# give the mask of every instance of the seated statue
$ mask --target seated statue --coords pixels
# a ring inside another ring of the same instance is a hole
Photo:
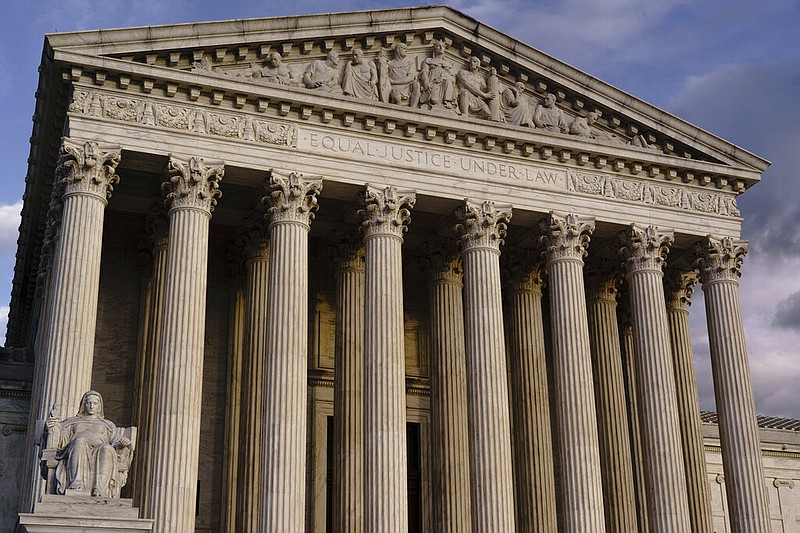
[[[441,108],[455,110],[457,105],[457,97],[452,63],[445,56],[445,42],[440,40],[434,40],[431,57],[424,59],[419,75],[419,82],[421,90],[420,103],[428,109]]]
[[[117,498],[121,488],[125,485],[134,447],[135,428],[117,428],[113,422],[104,418],[102,395],[92,389],[82,396],[78,415],[62,421],[53,411],[45,422],[45,434],[42,447],[43,473],[48,481],[47,493],[64,494],[67,489],[91,491],[91,495],[96,497]]]
[[[567,133],[568,129],[565,115],[561,109],[556,106],[556,97],[552,94],[548,93],[545,97],[544,102],[536,106],[533,117],[536,128],[545,129],[552,132],[561,133]]]
[[[481,61],[478,57],[470,56],[468,67],[458,72],[456,76],[456,80],[458,89],[458,100],[460,113],[465,116],[470,115],[475,115],[481,118],[490,118],[492,114],[490,108],[488,101],[495,99],[497,94],[491,91],[486,80],[481,73],[479,69]]]
[[[339,68],[339,57],[337,51],[331,50],[324,60],[314,60],[309,64],[302,77],[303,84],[306,88],[318,90],[335,94],[342,94],[341,80],[341,76]]]
[[[378,100],[378,74],[376,66],[374,62],[364,61],[363,50],[359,48],[355,48],[350,62],[346,63],[342,75],[342,90],[345,95],[363,99],[374,100]]]

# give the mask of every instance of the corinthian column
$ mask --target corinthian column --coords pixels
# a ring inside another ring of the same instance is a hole
[[[433,465],[433,511],[434,533],[470,533],[471,521],[467,396],[467,386],[462,289],[463,270],[455,242],[444,241],[435,243],[428,243],[419,259],[423,270],[427,276],[430,308],[431,362],[431,433],[436,436],[431,441]]]
[[[262,468],[263,476],[260,533],[300,533],[304,530],[305,514],[307,407],[308,274],[308,233],[317,207],[317,196],[322,190],[322,179],[306,179],[295,173],[283,176],[273,171],[270,178],[268,203],[271,220],[269,226],[271,245],[269,271],[264,389]]]
[[[512,385],[513,427],[513,450],[515,459],[516,519],[518,533],[557,532],[557,518],[553,456],[542,307],[543,265],[528,252],[516,251],[504,254],[503,268],[507,271],[507,297],[509,308],[507,328],[509,332],[510,368]]]
[[[202,159],[193,157],[187,163],[171,157],[169,164],[169,180],[163,184],[170,222],[165,285],[158,354],[155,403],[150,464],[150,485],[143,512],[145,516],[155,519],[153,531],[159,533],[189,533],[194,531],[198,466],[205,322],[208,242],[208,225],[219,194],[218,183],[224,172],[222,162],[207,163]]]
[[[92,141],[79,145],[65,139],[60,151],[54,186],[55,194],[62,193],[61,201],[51,202],[51,212],[56,217],[60,211],[61,226],[55,230],[55,220],[50,220],[54,231],[51,269],[43,314],[45,327],[38,342],[36,383],[32,395],[31,418],[33,422],[45,420],[49,414],[64,418],[73,416],[77,411],[79,401],[83,393],[90,388],[94,349],[104,214],[107,201],[119,179],[115,172],[121,156],[119,146],[101,146]],[[42,482],[38,474],[33,479],[31,503],[35,503]],[[39,472],[38,461],[32,456],[33,471]]]
[[[697,274],[693,272],[686,273],[675,270],[670,270],[665,280],[666,305],[675,374],[676,391],[687,488],[688,500],[692,531],[696,533],[713,533],[711,501],[701,429],[700,409],[689,330],[689,311],[690,299],[697,281]]]
[[[696,253],[705,299],[716,404],[718,413],[727,499],[732,533],[765,533],[770,531],[769,509],[760,450],[755,406],[751,382],[738,290],[738,278],[741,274],[741,264],[748,249],[748,243],[730,238],[717,238],[709,236],[697,245]]]
[[[619,275],[607,265],[591,267],[587,272],[587,299],[589,332],[594,372],[594,389],[597,406],[598,432],[605,501],[606,526],[608,531],[637,533],[637,516],[627,412],[620,340],[616,312],[619,282]]]
[[[496,206],[494,202],[474,203],[468,200],[456,212],[458,223],[454,229],[461,239],[465,286],[465,317],[468,399],[470,427],[470,466],[473,533],[513,532],[515,527],[507,369],[504,339],[499,261],[501,244],[506,233],[506,226],[511,217],[511,206]]]
[[[407,487],[405,367],[401,246],[415,200],[414,192],[399,191],[392,187],[381,189],[368,186],[361,196],[362,209],[358,212],[363,219],[366,271],[364,416],[365,443],[365,532],[370,533],[407,533]]]
[[[334,481],[332,505],[333,530],[342,533],[363,533],[364,529],[364,320],[365,278],[364,249],[358,237],[350,232],[337,231],[331,235],[329,251],[335,266],[337,288],[335,361],[334,366]]]
[[[243,391],[241,409],[240,457],[237,478],[238,489],[236,531],[240,533],[259,533],[259,503],[263,478],[262,457],[263,451],[262,432],[264,401],[263,388],[267,358],[267,343],[269,268],[270,255],[266,221],[260,213],[248,218],[237,234],[238,242],[244,255],[246,277],[245,300],[245,325],[244,332],[245,344],[243,362]]]
[[[592,375],[592,366],[583,275],[584,258],[594,226],[594,219],[569,214],[564,217],[551,212],[540,225],[545,253],[548,278],[554,366],[555,394],[560,463],[563,522],[564,533],[605,532],[602,492],[602,480]]]
[[[677,408],[677,401],[664,297],[662,269],[672,240],[672,234],[651,226],[644,228],[633,224],[620,234],[630,294],[630,310],[632,316],[636,362],[638,403],[642,436],[650,528],[653,533],[687,533],[691,532]]]
[[[134,499],[138,505],[145,499],[150,487],[150,464],[153,451],[153,422],[156,399],[156,381],[158,370],[158,360],[167,263],[167,250],[169,230],[169,222],[162,203],[149,212],[146,222],[146,230],[152,245],[153,262],[147,311],[145,336],[137,369],[135,395],[138,399],[135,419],[138,427],[137,458],[135,463],[137,468],[134,489]]]

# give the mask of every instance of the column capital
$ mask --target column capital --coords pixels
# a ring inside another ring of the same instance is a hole
[[[714,281],[736,281],[741,275],[741,266],[749,247],[748,241],[734,239],[730,237],[717,237],[709,235],[695,245],[694,251],[695,255],[694,266],[700,271],[700,278],[703,284]]]
[[[609,302],[616,304],[620,296],[620,291],[623,279],[621,270],[617,262],[607,261],[601,261],[586,265],[584,270],[585,286],[588,300]]]
[[[691,304],[691,298],[694,292],[694,287],[698,281],[698,274],[695,272],[683,272],[677,269],[667,269],[665,275],[665,293],[667,310],[684,310],[688,312],[688,309]]]
[[[535,249],[510,247],[502,253],[500,260],[501,275],[508,289],[515,292],[535,292],[541,295],[544,282],[544,266],[541,260],[541,253]]]
[[[417,255],[418,264],[431,283],[446,282],[459,283],[463,283],[463,266],[456,241],[449,239],[442,239],[441,241],[431,242],[425,242],[422,246],[420,251]]]
[[[654,270],[661,272],[666,263],[666,258],[674,239],[672,230],[664,230],[652,225],[646,227],[635,224],[631,224],[619,234],[621,245],[620,252],[628,274],[645,270]]]
[[[301,173],[292,172],[285,176],[274,170],[271,170],[267,187],[270,194],[264,199],[268,206],[268,212],[271,219],[270,224],[285,223],[298,223],[309,226],[315,216],[315,212],[318,208],[317,197],[323,189],[322,177],[305,178]]]
[[[237,228],[235,240],[241,251],[245,262],[255,260],[264,260],[268,258],[269,254],[269,235],[268,226],[265,214],[255,211],[245,217],[242,224]]]
[[[574,214],[561,215],[551,211],[539,224],[541,235],[539,239],[548,263],[565,259],[577,260],[582,261],[586,255],[591,235],[595,228],[595,219],[591,217],[585,217]]]
[[[91,195],[105,202],[111,197],[114,185],[120,180],[115,171],[121,159],[121,150],[119,146],[111,145],[100,145],[94,141],[86,141],[81,145],[64,138],[60,150],[56,173],[57,178],[64,186],[63,193],[65,197],[70,195],[79,194]]]
[[[415,192],[399,190],[394,187],[379,188],[368,184],[365,190],[358,195],[362,208],[357,212],[363,221],[361,227],[365,238],[378,234],[392,235],[401,238],[407,230],[407,226],[410,222],[410,210],[414,207],[416,200]]]
[[[165,199],[165,205],[170,215],[177,209],[194,209],[202,211],[209,217],[213,211],[221,194],[219,183],[224,175],[224,163],[220,161],[206,162],[203,158],[191,157],[187,162],[171,156],[168,165],[168,180],[161,184]]]
[[[150,207],[145,218],[145,230],[150,246],[154,248],[162,248],[167,247],[169,231],[169,220],[163,204],[165,203],[156,201]]]
[[[365,272],[365,251],[363,244],[356,231],[336,229],[330,232],[328,240],[328,254],[334,264],[336,272],[343,272],[347,271],[358,272]]]
[[[463,206],[456,209],[455,213],[457,220],[454,230],[461,240],[462,250],[466,252],[474,249],[490,249],[499,253],[499,248],[503,244],[506,233],[507,225],[512,216],[512,210],[510,205],[498,205],[494,202],[486,200],[478,202],[465,199]]]

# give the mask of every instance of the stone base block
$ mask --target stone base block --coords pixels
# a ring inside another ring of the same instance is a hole
[[[36,504],[32,514],[19,514],[22,532],[33,533],[90,533],[94,532],[111,533],[122,533],[151,532],[154,520],[138,518],[138,509],[133,507],[131,499],[109,499],[90,496],[88,492],[80,491],[67,491],[67,495],[43,495],[41,501]]]

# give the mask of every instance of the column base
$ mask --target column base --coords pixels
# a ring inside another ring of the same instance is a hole
[[[57,495],[47,494],[42,496],[42,500],[36,504],[32,514],[19,513],[20,531],[27,533],[87,533],[91,532],[114,533],[124,533],[151,532],[153,525],[153,519],[140,519],[138,508],[133,507],[131,499],[109,499],[90,496],[88,491],[77,491],[69,490],[66,495]]]

